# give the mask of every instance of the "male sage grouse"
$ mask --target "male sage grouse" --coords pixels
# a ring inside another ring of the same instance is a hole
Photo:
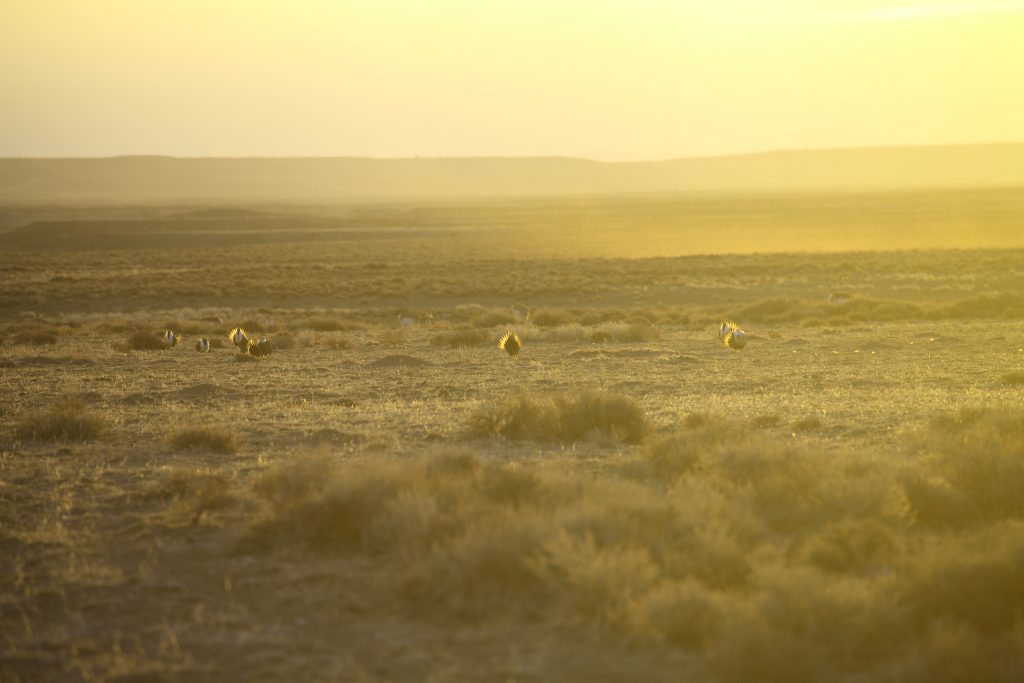
[[[247,353],[252,356],[265,356],[271,354],[271,346],[269,342],[265,337],[258,340],[248,339]]]
[[[204,353],[208,353],[210,349],[210,343],[207,337],[203,337],[195,343],[195,348],[197,352]]]
[[[164,336],[164,340],[165,346],[168,350],[178,344],[179,339],[177,335],[171,330],[166,330]]]
[[[719,337],[723,344],[728,347],[737,350],[743,349],[747,342],[747,336],[745,332],[739,329],[734,322],[728,321],[723,323],[719,331]]]
[[[523,345],[520,338],[518,336],[514,331],[508,330],[500,339],[498,345],[499,348],[504,350],[511,358],[516,358]]]
[[[237,347],[240,352],[245,353],[247,352],[250,339],[245,330],[239,327],[235,327],[228,335],[229,340]]]

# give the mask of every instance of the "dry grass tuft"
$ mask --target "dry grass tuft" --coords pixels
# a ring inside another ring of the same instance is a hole
[[[236,441],[233,433],[223,428],[213,427],[199,427],[181,430],[174,434],[171,440],[172,445],[179,450],[199,450],[225,454],[235,453],[236,449]]]
[[[65,399],[59,401],[47,409],[30,415],[23,420],[17,430],[19,438],[34,440],[57,440],[82,441],[95,439],[103,430],[103,421],[96,415],[90,412],[84,401],[77,399]]]
[[[164,350],[166,346],[164,341],[161,337],[154,333],[145,331],[136,331],[123,342],[119,344],[115,344],[115,349],[121,352],[147,350]]]
[[[362,325],[346,318],[340,317],[334,317],[326,316],[313,316],[300,323],[298,327],[320,332],[334,332],[349,331],[361,329]]]
[[[493,335],[484,330],[466,328],[462,328],[442,333],[435,335],[430,338],[430,345],[435,346],[453,348],[460,348],[487,345],[491,343]]]
[[[530,318],[531,322],[538,327],[555,327],[569,325],[578,322],[576,316],[564,309],[543,308],[533,312]]]
[[[795,432],[802,432],[815,431],[822,428],[823,424],[819,417],[809,417],[801,418],[793,422],[792,429]]]
[[[590,335],[592,341],[609,342],[638,342],[653,341],[660,338],[660,332],[654,325],[647,321],[635,321],[631,322],[606,322],[598,324]]]
[[[237,325],[251,334],[256,333],[273,333],[278,331],[280,327],[276,323],[261,319],[246,319]]]
[[[152,486],[149,495],[166,501],[172,501],[180,505],[193,523],[197,523],[204,513],[225,509],[236,502],[237,498],[227,477],[217,473],[202,469],[176,469],[167,473]]]
[[[765,429],[768,428],[772,428],[777,426],[781,423],[781,419],[780,415],[770,414],[758,416],[752,419],[751,423],[756,427]]]
[[[609,437],[627,443],[638,443],[648,432],[649,424],[642,408],[636,401],[626,396],[590,390],[576,393],[539,396],[516,394],[478,410],[471,420],[472,429],[477,435],[498,436],[514,439],[531,439],[543,441],[577,442],[596,436]]]
[[[407,332],[403,329],[389,329],[384,331],[380,336],[381,343],[386,346],[403,346],[407,341]]]
[[[58,340],[58,334],[52,331],[46,330],[26,330],[18,333],[7,340],[13,344],[22,345],[39,346],[52,345],[56,344]]]
[[[1020,386],[1024,385],[1024,371],[1012,371],[1002,375],[1001,379],[1003,383],[1015,386]]]

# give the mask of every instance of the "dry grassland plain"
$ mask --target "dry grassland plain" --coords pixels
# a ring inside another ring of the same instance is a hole
[[[885,681],[1020,681],[1024,675],[1024,193],[990,190],[823,193],[305,206],[9,206],[0,243],[0,678],[4,681]],[[257,359],[237,353],[225,335],[237,324],[272,341],[274,354]],[[730,318],[750,334],[742,352],[722,347],[716,329]],[[495,346],[504,331],[515,329],[525,346],[514,361]],[[167,328],[183,337],[170,351],[159,340]],[[203,335],[214,342],[208,355],[192,349]]]

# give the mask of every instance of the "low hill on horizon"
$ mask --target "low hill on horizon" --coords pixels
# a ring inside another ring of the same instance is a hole
[[[789,151],[644,162],[603,162],[561,157],[529,158],[445,158],[381,159],[346,157],[300,158],[184,158],[153,156],[132,156],[101,158],[0,158],[0,204],[36,203],[281,202],[339,203],[364,200],[439,199],[484,197],[596,195],[731,191],[892,190],[930,188],[1010,186],[1024,185],[1024,143]]]

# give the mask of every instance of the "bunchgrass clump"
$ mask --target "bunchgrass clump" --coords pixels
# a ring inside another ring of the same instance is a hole
[[[30,440],[85,441],[97,438],[104,428],[103,420],[89,410],[85,402],[79,399],[61,399],[46,409],[28,415],[17,428],[19,438]]]
[[[590,390],[575,393],[543,395],[513,394],[495,403],[481,407],[471,418],[472,431],[477,435],[506,437],[512,439],[531,439],[540,441],[578,442],[595,436],[608,437],[626,443],[638,443],[647,433],[650,426],[642,408],[635,400],[627,396]]]
[[[1024,370],[1020,371],[1013,371],[1005,373],[1001,376],[1001,381],[1005,384],[1013,386],[1024,386]]]
[[[441,333],[435,335],[430,338],[430,344],[434,346],[452,348],[459,348],[481,346],[489,343],[493,341],[496,345],[497,337],[483,330],[468,328],[463,328]]]
[[[222,474],[202,469],[182,469],[171,469],[154,482],[148,494],[152,497],[177,503],[193,523],[197,523],[204,514],[226,508],[236,501],[236,496],[232,489],[229,479]]]
[[[225,454],[235,453],[236,447],[235,434],[223,428],[207,426],[202,427],[189,428],[176,432],[170,441],[176,450],[199,450]]]
[[[299,328],[305,328],[319,332],[332,332],[349,331],[357,329],[361,327],[358,323],[344,317],[323,316],[313,316],[299,324]]]
[[[532,323],[539,327],[555,327],[573,324],[578,322],[577,317],[565,309],[551,308],[542,308],[532,313],[530,319]]]
[[[58,337],[55,332],[47,330],[26,330],[18,333],[11,337],[9,341],[14,344],[23,345],[38,346],[53,345],[57,343]]]
[[[132,334],[122,343],[115,345],[116,350],[123,352],[132,351],[163,350],[167,347],[163,339],[155,333],[147,331],[137,331]]]

